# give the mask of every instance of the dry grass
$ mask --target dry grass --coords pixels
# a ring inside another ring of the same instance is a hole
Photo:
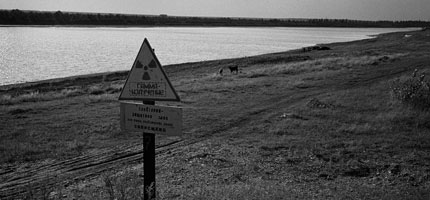
[[[396,53],[398,54],[378,55],[372,56],[366,55],[356,56],[352,56],[330,57],[311,60],[289,63],[281,63],[263,66],[259,66],[257,69],[253,69],[243,76],[249,78],[262,77],[266,76],[281,75],[283,74],[288,75],[294,75],[313,72],[324,71],[326,74],[328,71],[345,70],[351,69],[363,66],[373,65],[377,65],[380,63],[389,62],[407,55],[408,54]]]
[[[0,98],[0,105],[12,105],[21,103],[26,102],[37,102],[68,98],[77,96],[86,95],[85,94],[98,96],[102,95],[109,96],[109,94],[113,94],[121,92],[122,84],[116,83],[112,84],[108,83],[106,84],[101,84],[91,85],[87,87],[69,88],[62,89],[61,91],[51,91],[45,92],[33,91],[16,96],[12,96],[8,94],[3,94]]]
[[[116,104],[118,96],[118,94],[109,94],[73,96],[67,98],[67,102],[75,102],[70,104],[63,104],[66,100],[64,96],[58,98],[41,94],[33,93],[32,96],[25,95],[12,99],[12,105],[4,105],[0,107],[3,115],[15,121],[9,126],[3,125],[1,132],[0,149],[0,159],[1,163],[29,162],[41,160],[49,158],[60,158],[64,159],[80,155],[89,149],[94,148],[104,143],[106,138],[121,136],[119,128],[116,124],[119,117],[117,113],[105,114],[106,110],[98,109],[96,104]],[[81,106],[86,107],[94,107],[94,110],[85,108],[84,114],[91,114],[95,118],[89,121],[83,119]],[[53,109],[59,111],[53,115],[44,115],[43,113]],[[37,103],[30,101],[30,98],[34,100],[38,99]],[[17,102],[28,102],[23,105]],[[69,111],[70,107],[78,107]],[[30,121],[28,116],[32,116]]]
[[[29,128],[24,125],[15,125],[11,131],[6,126],[2,132],[2,138],[0,141],[0,161],[10,163],[24,161],[35,161],[47,158],[56,157],[61,157],[65,158],[81,154],[96,143],[95,138],[104,138],[112,134],[117,136],[120,128],[113,128],[111,122],[102,122],[92,126],[88,126],[88,122],[78,122],[80,117],[71,121],[63,123],[66,119],[75,115],[80,115],[80,112],[73,113],[63,119],[61,116],[68,113],[56,113],[57,116],[44,116],[38,120],[47,122],[40,124],[35,119],[34,126]],[[90,104],[116,102],[118,96],[118,92],[121,90],[122,84],[114,82],[112,83],[107,83],[91,85],[87,87],[79,87],[65,88],[59,91],[47,91],[42,93],[38,91],[34,91],[13,97],[8,94],[4,94],[0,99],[0,108],[4,114],[9,114],[11,118],[16,118],[16,124],[24,120],[29,116],[37,115],[51,109],[57,102],[60,107],[68,106],[61,103],[74,101],[80,104],[92,105]],[[100,136],[89,135],[85,135],[85,133],[98,133]],[[86,128],[77,131],[77,127],[83,126]],[[112,133],[107,135],[105,133],[110,132],[115,129]]]
[[[397,79],[391,82],[390,87],[392,94],[394,99],[397,100],[403,104],[414,108],[421,109],[430,110],[430,82],[424,80],[421,80],[417,77],[408,78],[403,80]]]
[[[426,188],[430,181],[430,173],[426,168],[429,158],[427,150],[430,146],[429,124],[430,112],[422,111],[415,111],[390,101],[389,82],[383,82],[373,86],[332,92],[320,95],[293,106],[282,107],[275,113],[265,115],[248,126],[230,130],[221,137],[217,137],[174,150],[167,155],[157,156],[157,195],[159,199],[328,199],[341,199],[349,197],[356,199],[407,199],[412,197],[425,200],[429,195]],[[126,187],[140,194],[142,177],[124,174],[141,174],[142,169],[140,165],[115,177],[127,176],[131,179],[115,179],[113,185],[103,189],[114,188],[111,193],[105,193],[96,199],[107,198],[105,194],[113,194],[113,198],[120,199],[122,194],[118,188]],[[75,194],[87,195],[97,193],[92,190],[76,190]]]

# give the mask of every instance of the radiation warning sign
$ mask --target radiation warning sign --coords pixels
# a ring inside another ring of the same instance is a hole
[[[145,38],[137,56],[129,73],[125,84],[119,97],[119,100],[132,100],[155,101],[180,101],[179,97],[173,87],[156,56],[147,39]]]

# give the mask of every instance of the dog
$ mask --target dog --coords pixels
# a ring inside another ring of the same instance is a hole
[[[236,64],[235,66],[229,66],[230,71],[231,73],[235,72],[235,74],[238,74],[239,70],[239,68]]]

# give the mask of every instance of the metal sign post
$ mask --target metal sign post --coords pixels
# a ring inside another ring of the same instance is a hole
[[[181,135],[182,123],[182,110],[179,108],[159,106],[155,106],[155,101],[181,101],[168,78],[149,43],[145,38],[128,76],[118,100],[132,100],[143,101],[143,104],[139,104],[127,102],[121,102],[120,108],[121,116],[121,129],[124,131],[143,131],[144,171],[144,200],[152,200],[156,198],[155,165],[155,134],[163,134],[173,136],[177,136]]]
[[[155,199],[156,196],[155,191],[156,193],[155,172],[155,134],[143,132],[143,139],[144,161],[144,200],[150,200]],[[150,105],[155,105],[155,101],[143,101],[143,104]]]
[[[155,199],[156,196],[155,191],[156,193],[155,172],[155,134],[149,133],[145,133],[144,131],[143,135],[144,149],[144,200],[150,200]]]

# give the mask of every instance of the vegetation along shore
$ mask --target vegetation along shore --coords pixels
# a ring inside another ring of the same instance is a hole
[[[161,199],[430,199],[430,92],[429,88],[430,56],[430,30],[424,30],[383,34],[371,39],[341,43],[326,44],[315,47],[249,57],[170,65],[164,67],[182,101],[177,103],[164,102],[159,104],[183,107],[183,137],[156,136],[157,197]],[[117,99],[128,72],[119,72],[82,76],[0,87],[0,199],[140,199],[143,193],[142,146],[142,133],[122,132],[120,128],[119,103]],[[227,71],[228,67],[238,65],[239,74],[232,74]],[[225,69],[223,75],[218,74],[221,68]]]
[[[389,21],[385,20],[375,21],[340,19],[313,19],[291,18],[280,19],[276,18],[249,18],[227,17],[201,17],[179,16],[170,16],[165,14],[155,15],[128,14],[108,13],[91,13],[79,12],[45,11],[23,10],[14,9],[12,10],[0,10],[0,24],[5,25],[51,25],[74,26],[166,26],[207,26],[212,27],[216,26],[231,27],[243,26],[254,27],[426,27],[430,26],[430,22],[417,20],[395,21]]]

